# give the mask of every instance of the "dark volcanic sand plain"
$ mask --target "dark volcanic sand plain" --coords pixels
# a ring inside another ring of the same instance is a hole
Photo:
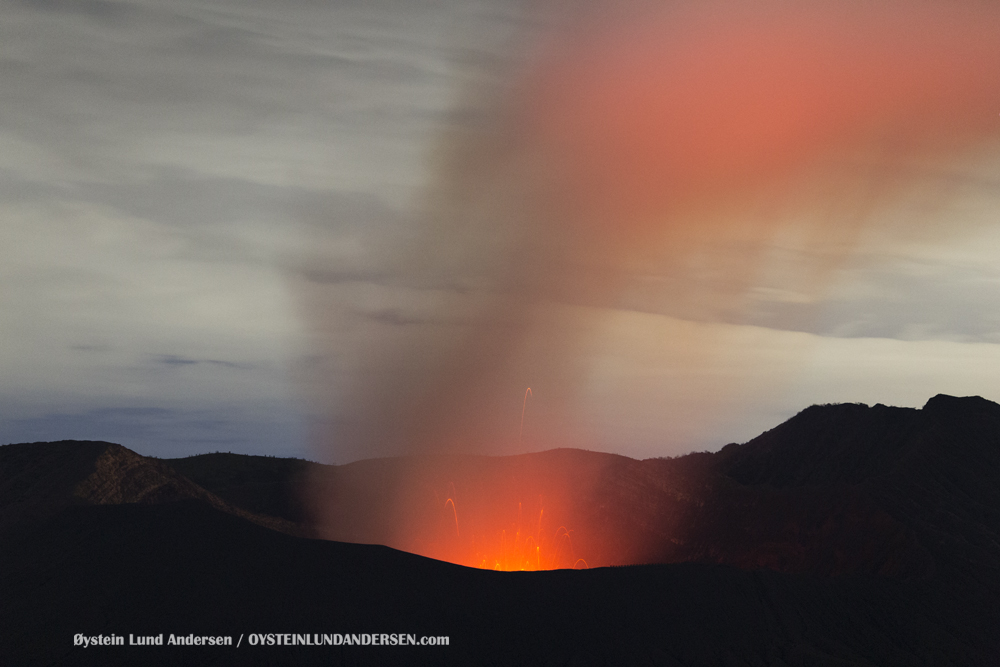
[[[1000,406],[984,399],[941,396],[919,410],[865,405],[814,406],[746,444],[678,458],[639,461],[608,454],[563,449],[517,457],[456,457],[419,460],[385,459],[333,467],[295,460],[217,454],[170,460],[150,459],[112,443],[67,441],[0,446],[0,665],[138,664],[193,665],[345,664],[508,665],[1000,665]],[[423,501],[442,484],[449,484],[466,517],[487,501],[549,495],[560,519],[579,527],[574,548],[589,555],[592,569],[504,573],[463,567],[364,542],[406,547],[441,527],[439,505]],[[402,633],[450,637],[448,647],[249,646],[248,633]],[[132,635],[245,635],[241,647],[73,647],[76,635]],[[332,505],[323,526],[317,525],[300,490],[306,477]],[[318,534],[359,544],[314,539]]]

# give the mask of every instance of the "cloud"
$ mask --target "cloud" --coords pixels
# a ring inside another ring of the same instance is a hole
[[[469,21],[470,10],[439,11],[429,3],[373,3],[363,10],[341,3],[257,3],[251,12],[243,5],[200,2],[156,3],[73,3],[7,4],[0,10],[0,38],[6,46],[0,58],[0,85],[5,90],[3,131],[57,161],[59,174],[80,180],[140,181],[150,167],[172,165],[199,172],[283,186],[291,180],[341,189],[382,189],[400,200],[412,193],[423,155],[425,134],[439,126],[450,105],[454,81],[448,51]],[[79,21],[80,13],[103,20]]]
[[[15,4],[29,10],[36,10],[44,12],[81,15],[102,23],[118,23],[123,19],[131,17],[140,13],[136,4],[118,0],[18,0]]]
[[[153,358],[158,363],[170,366],[189,366],[201,364],[207,364],[220,366],[232,369],[248,369],[249,366],[228,361],[212,359],[194,359],[183,357],[176,355],[158,355]]]

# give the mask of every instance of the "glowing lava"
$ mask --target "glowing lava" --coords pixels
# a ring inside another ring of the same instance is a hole
[[[456,549],[449,550],[454,556],[443,558],[453,563],[484,569],[503,571],[527,571],[589,568],[586,559],[576,557],[572,541],[571,530],[561,525],[553,531],[544,522],[544,508],[539,508],[537,521],[525,522],[522,504],[518,503],[517,520],[497,530],[472,532],[463,540],[459,527],[458,510],[453,498],[448,498],[445,503],[446,508],[450,506],[454,518]]]

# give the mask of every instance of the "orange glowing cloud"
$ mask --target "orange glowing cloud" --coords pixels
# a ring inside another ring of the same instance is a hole
[[[826,161],[872,155],[881,160],[920,151],[951,151],[997,132],[1000,109],[1000,7],[979,3],[934,3],[786,2],[693,2],[585,18],[546,40],[520,84],[524,140],[558,176],[561,195],[587,214],[572,216],[621,228],[698,201],[752,191]]]

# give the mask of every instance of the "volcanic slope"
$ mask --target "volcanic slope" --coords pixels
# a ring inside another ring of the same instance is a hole
[[[41,443],[0,447],[0,662],[7,664],[321,664],[996,665],[1000,648],[1000,406],[982,399],[936,396],[922,410],[856,405],[815,406],[744,445],[672,459],[638,460],[566,449],[514,458],[467,457],[414,461],[390,459],[333,467],[276,459],[212,455],[174,461],[153,461],[106,443]],[[503,573],[464,568],[377,546],[305,539],[263,527],[271,519],[357,540],[398,535],[399,499],[410,501],[410,516],[434,529],[439,507],[426,511],[416,500],[441,500],[441,482],[458,500],[459,520],[473,521],[480,491],[505,501],[536,493],[574,527],[575,549],[598,549],[593,561],[658,562],[664,564],[571,571]],[[396,632],[450,636],[449,647],[253,647],[245,643],[239,648],[73,647],[73,634],[159,634],[183,634],[307,633]],[[307,477],[318,496],[341,505],[314,517],[304,511],[296,481]],[[98,461],[104,455],[132,463],[115,467],[114,483],[102,484]],[[381,507],[390,517],[366,522]]]
[[[227,502],[193,482],[160,460],[142,456],[118,444],[93,441],[62,441],[56,442],[14,444],[0,447],[0,530],[33,520],[37,521],[73,506],[88,505],[149,504],[172,502],[189,499],[201,501],[216,509],[236,515],[272,529],[297,534],[303,529],[295,523],[266,513],[258,513]]]

